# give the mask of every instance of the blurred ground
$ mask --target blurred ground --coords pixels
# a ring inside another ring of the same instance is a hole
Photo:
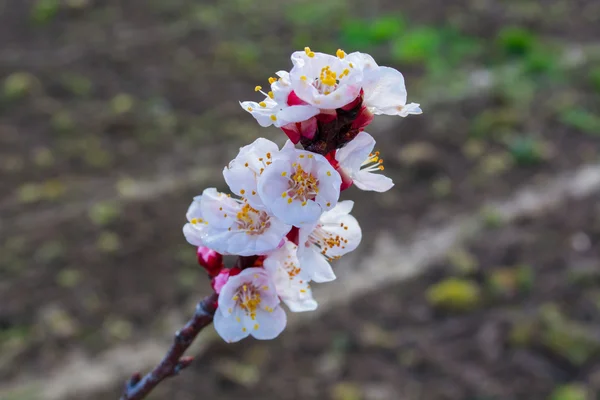
[[[308,44],[316,51],[361,50],[405,73],[410,101],[420,102],[426,114],[401,120],[381,118],[371,129],[397,187],[383,195],[350,191],[366,238],[356,257],[372,249],[374,233],[388,230],[399,240],[410,239],[418,227],[436,227],[460,213],[480,214],[493,225],[495,213],[480,208],[488,200],[507,197],[521,184],[543,182],[561,172],[598,161],[600,146],[600,3],[594,0],[494,1],[477,0],[380,2],[288,0],[263,6],[246,0],[216,1],[0,0],[0,387],[30,374],[45,376],[72,351],[93,357],[104,350],[142,338],[162,337],[171,330],[167,317],[175,310],[185,313],[209,289],[180,230],[190,198],[209,185],[224,186],[219,172],[239,147],[260,135],[282,142],[284,136],[275,129],[261,129],[236,101],[256,98],[252,88],[289,64],[289,53]],[[415,282],[389,287],[270,343],[211,347],[202,364],[167,386],[156,398],[187,399],[204,392],[211,398],[456,399],[544,399],[554,391],[557,400],[587,398],[576,391],[598,391],[598,349],[600,341],[598,261],[598,196],[554,210],[547,216],[490,231]],[[339,261],[340,275],[353,273],[352,259]],[[117,383],[97,398],[117,398]],[[41,396],[35,391],[13,397],[22,400]],[[585,279],[566,279],[582,269]]]

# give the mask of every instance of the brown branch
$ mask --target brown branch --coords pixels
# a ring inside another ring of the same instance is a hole
[[[215,293],[206,297],[197,304],[196,311],[193,316],[180,331],[175,334],[173,343],[162,361],[150,372],[143,377],[138,373],[134,374],[125,385],[124,392],[120,400],[140,400],[145,398],[159,383],[165,379],[176,375],[191,364],[193,357],[183,357],[184,352],[188,349],[200,331],[213,321],[213,316],[216,310],[218,295]]]

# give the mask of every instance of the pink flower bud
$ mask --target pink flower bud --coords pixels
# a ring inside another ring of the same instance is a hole
[[[356,129],[360,131],[361,131],[368,125],[372,122],[374,118],[374,114],[370,112],[367,108],[368,107],[363,106],[360,110],[356,118],[353,122],[352,125],[352,129]]]
[[[322,123],[329,123],[333,121],[337,118],[337,114],[335,110],[327,110],[323,109],[316,117],[317,120]]]
[[[291,141],[295,144],[299,142],[302,137],[309,139],[313,139],[317,130],[317,121],[315,117],[309,119],[301,122],[288,124],[282,127],[282,129],[286,134]]]
[[[237,275],[241,272],[241,269],[233,267],[235,268],[223,268],[211,281],[211,285],[217,294],[220,294],[222,288],[227,282],[230,277]]]
[[[198,262],[201,266],[205,268],[209,275],[209,276],[213,277],[220,273],[220,272],[223,267],[223,256],[215,251],[206,247],[199,246],[197,250],[197,256]]]

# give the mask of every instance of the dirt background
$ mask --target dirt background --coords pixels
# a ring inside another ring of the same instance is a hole
[[[376,138],[395,188],[382,195],[349,190],[347,197],[357,201],[355,212],[366,238],[356,253],[358,258],[372,250],[374,233],[389,230],[397,240],[410,240],[418,228],[440,226],[458,214],[480,214],[491,229],[413,282],[385,287],[266,343],[248,341],[230,347],[216,342],[193,368],[163,387],[153,398],[276,399],[594,399],[600,389],[600,310],[598,197],[566,204],[546,215],[500,227],[495,212],[481,208],[487,201],[507,197],[523,184],[542,183],[559,173],[599,160],[600,143],[600,3],[592,0],[515,0],[500,2],[477,0],[378,2],[288,0],[270,4],[247,1],[133,0],[0,0],[0,387],[10,385],[29,375],[46,376],[73,351],[92,358],[107,349],[170,333],[169,317],[176,311],[185,314],[210,289],[181,230],[189,200],[207,186],[224,187],[220,172],[241,146],[261,135],[282,143],[285,136],[274,128],[262,129],[238,106],[238,100],[255,99],[254,85],[263,84],[277,70],[290,67],[289,53],[307,45],[317,51],[362,50],[405,73],[410,101],[420,102],[426,114],[405,119],[380,118],[370,131]],[[121,383],[114,383],[96,395],[85,393],[74,398],[118,398]],[[352,263],[341,259],[336,267],[341,275],[355,272]],[[20,394],[10,399],[35,399],[38,394]]]

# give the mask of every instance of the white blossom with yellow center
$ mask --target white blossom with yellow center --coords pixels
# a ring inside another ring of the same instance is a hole
[[[391,179],[381,174],[374,173],[384,171],[383,161],[378,152],[373,153],[375,142],[374,138],[365,131],[359,133],[356,137],[342,148],[337,150],[335,157],[344,173],[348,175],[359,189],[364,190],[380,192],[384,192],[392,188],[395,185]]]
[[[265,97],[263,101],[259,102],[249,101],[240,102],[241,107],[252,115],[262,127],[267,127],[272,125],[279,127],[292,123],[305,121],[319,113],[319,108],[309,105],[288,105],[288,97],[292,90],[291,83],[289,79],[289,73],[285,71],[279,71],[276,78],[272,76],[269,80],[271,90],[266,93],[263,91],[261,86],[256,86],[255,91],[262,93]]]
[[[318,222],[300,227],[299,232],[299,238],[298,259],[302,268],[309,268],[308,275],[311,280],[317,282],[327,282],[335,279],[335,275],[329,263],[354,250],[359,244],[362,238],[362,231],[356,219],[350,213],[353,207],[353,201],[342,201],[337,204],[335,208],[322,214]]]
[[[244,270],[239,274],[228,278],[228,280],[221,289],[218,300],[218,307],[214,316],[214,326],[218,334],[227,342],[236,342],[250,335],[257,339],[268,340],[277,337],[285,328],[287,321],[285,312],[280,305],[280,301],[275,289],[275,285],[266,270],[262,268],[249,268]]]
[[[298,97],[310,105],[323,109],[336,109],[344,106],[353,101],[360,94],[362,78],[362,68],[355,68],[352,63],[347,60],[344,52],[339,49],[337,56],[311,51],[308,47],[303,51],[294,52],[291,57],[294,66],[290,72],[290,80],[292,88]]]
[[[264,211],[255,209],[244,199],[238,200],[219,192],[214,188],[206,188],[201,196],[195,197],[187,212],[188,223],[183,228],[184,234],[188,242],[196,246],[204,246],[223,254],[246,256],[265,254],[277,248],[290,230],[291,226]]]
[[[287,239],[285,244],[267,256],[264,261],[264,267],[272,278],[278,295],[281,299],[289,308],[293,312],[311,311],[317,309],[317,303],[313,298],[309,283],[311,265],[305,265],[301,266],[297,256],[297,245]]]
[[[340,192],[341,178],[339,174],[323,156],[315,153],[288,147],[281,150],[273,159],[273,163],[266,168],[258,180],[258,193],[267,210],[277,218],[284,222],[298,227],[304,224],[316,222],[324,211],[332,209],[337,203]]]

